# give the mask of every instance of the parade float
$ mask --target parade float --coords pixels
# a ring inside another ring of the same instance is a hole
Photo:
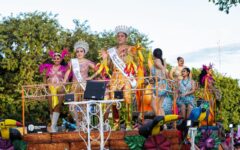
[[[135,100],[134,105],[133,114],[137,114],[135,121],[133,118],[133,123],[136,127],[131,131],[127,131],[123,128],[118,131],[113,131],[111,126],[112,122],[111,118],[105,119],[104,115],[115,103],[119,109],[123,103],[121,99],[111,100],[72,102],[65,102],[65,105],[75,105],[79,110],[79,115],[83,113],[85,117],[78,131],[72,131],[76,129],[76,125],[67,121],[62,121],[62,131],[54,133],[47,132],[37,125],[32,124],[32,130],[36,130],[36,133],[31,132],[31,127],[25,123],[25,103],[32,100],[43,100],[43,97],[51,96],[44,84],[38,85],[31,85],[23,86],[22,93],[22,121],[23,131],[22,140],[27,143],[27,149],[69,149],[73,150],[78,149],[133,149],[131,150],[140,149],[161,149],[165,150],[194,149],[220,149],[218,150],[233,149],[233,147],[239,145],[240,130],[239,126],[237,132],[233,132],[233,127],[231,126],[231,131],[226,138],[224,134],[224,130],[221,125],[211,120],[209,104],[207,101],[203,102],[193,109],[187,121],[179,126],[178,125],[174,126],[177,120],[181,120],[180,116],[175,114],[153,117],[153,110],[149,108],[151,104],[152,95],[155,89],[149,86],[153,78],[145,77],[142,89],[136,89],[132,91]],[[139,103],[137,105],[136,90],[141,92]],[[62,85],[66,90],[64,95],[68,94],[68,86],[74,83],[69,83],[66,85]],[[168,123],[172,123],[171,129],[162,128]],[[96,107],[94,112],[92,112],[90,107],[93,103]],[[76,93],[83,96],[84,93]],[[208,125],[200,125],[205,122]],[[174,92],[168,91],[169,93],[174,94]],[[46,125],[41,127],[43,128],[48,127]],[[137,108],[140,104],[141,107]],[[95,116],[95,122],[93,121]],[[139,118],[143,118],[140,121]]]
[[[49,84],[28,85],[22,86],[22,140],[23,142],[16,146],[28,149],[54,149],[59,150],[72,149],[117,149],[148,149],[146,150],[161,149],[166,150],[171,149],[175,150],[182,149],[231,149],[239,144],[240,130],[236,133],[232,130],[227,139],[223,134],[222,126],[216,122],[215,117],[216,98],[221,96],[212,95],[216,90],[211,85],[213,81],[211,74],[211,66],[202,66],[205,72],[200,80],[204,88],[198,88],[197,91],[199,97],[198,104],[191,112],[188,118],[184,120],[179,116],[176,102],[178,92],[176,82],[168,79],[162,79],[168,83],[169,87],[163,89],[158,87],[159,80],[157,76],[144,76],[143,66],[142,62],[143,58],[139,57],[139,64],[137,68],[138,71],[136,77],[137,84],[136,88],[132,89],[131,93],[133,101],[132,110],[133,119],[131,123],[135,127],[130,131],[125,130],[126,126],[122,122],[120,131],[113,131],[113,121],[111,116],[113,116],[112,105],[119,110],[124,103],[120,91],[120,96],[113,99],[106,98],[109,93],[114,92],[108,89],[106,84],[105,99],[99,100],[85,100],[76,102],[72,96],[77,95],[84,98],[85,91],[73,93],[68,89],[78,83],[68,83],[57,85],[64,89],[64,94],[58,94],[48,89]],[[69,108],[69,113],[76,111],[82,120],[78,127],[74,122],[70,122],[65,117],[58,126],[62,130],[54,133],[48,132],[48,127],[47,123],[39,125],[37,122],[30,124],[25,122],[26,118],[25,112],[26,104],[30,101],[44,101],[49,97],[56,97],[58,96],[65,97],[64,105]],[[164,91],[168,94],[167,98],[172,98],[172,113],[161,116],[154,115],[153,105],[157,105],[158,98],[153,95],[158,95],[159,90]],[[12,146],[8,141],[11,136],[5,131],[10,131],[10,127],[16,126],[16,121],[8,127],[9,119],[1,123],[2,141],[8,147]],[[108,74],[108,68],[105,61],[96,65],[99,67],[97,73],[104,75]],[[125,71],[128,73],[134,72],[134,64],[130,62]],[[140,48],[137,45],[134,50],[138,53]],[[109,83],[109,80],[101,80],[101,82]],[[152,65],[151,59],[147,64]],[[96,106],[92,112],[92,105]],[[215,90],[213,93],[211,90]]]

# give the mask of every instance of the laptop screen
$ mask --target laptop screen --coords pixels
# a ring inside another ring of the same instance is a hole
[[[84,92],[84,99],[89,100],[103,100],[105,95],[106,86],[106,82],[102,81],[91,80],[87,80],[86,88]]]

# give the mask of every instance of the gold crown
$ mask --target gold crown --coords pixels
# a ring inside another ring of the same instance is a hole
[[[130,32],[128,27],[124,25],[120,25],[115,28],[115,33],[118,34],[120,32],[122,32],[128,35]]]
[[[89,50],[89,46],[87,42],[83,41],[79,41],[75,43],[74,46],[74,50],[75,52],[77,48],[83,48],[85,51],[86,54]]]

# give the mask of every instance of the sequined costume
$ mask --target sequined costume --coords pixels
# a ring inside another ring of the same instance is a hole
[[[181,67],[181,68],[178,66],[177,66],[173,68],[172,71],[173,78],[176,80],[182,80],[183,78],[181,73],[182,69],[186,67],[186,66]]]
[[[63,50],[61,54],[59,53],[54,52],[51,50],[50,49],[49,54],[52,58],[54,62],[54,64],[50,64],[44,63],[46,64],[41,64],[39,68],[40,73],[43,73],[45,70],[46,83],[48,84],[49,92],[51,95],[52,96],[48,96],[48,100],[50,113],[51,123],[51,132],[57,132],[58,128],[57,127],[57,122],[60,115],[60,110],[63,100],[63,95],[56,96],[58,95],[56,94],[64,94],[64,89],[62,85],[62,84],[64,80],[64,76],[67,70],[67,68],[65,65],[61,65],[65,63],[63,59],[68,53],[67,49]]]
[[[190,78],[189,78],[185,80],[183,79],[179,81],[179,90],[180,94],[179,92],[180,95],[190,92],[192,89],[192,83]],[[195,106],[194,95],[192,94],[189,95],[183,96],[179,96],[179,98],[177,100],[177,104],[180,108],[182,104],[186,105],[191,105],[193,109]]]
[[[67,69],[66,68],[68,67],[61,65],[55,69],[53,64],[43,64],[41,65],[40,66],[40,73],[43,73],[44,70],[46,70],[46,73],[47,83],[49,86],[50,91],[52,95],[59,93],[63,93],[64,92],[62,86],[59,86],[59,84],[63,82],[64,76]],[[52,96],[52,101],[48,103],[53,110],[58,104],[59,103],[58,100],[57,96]],[[60,103],[62,103],[61,101]]]
[[[172,114],[172,99],[170,95],[169,96],[168,91],[170,91],[171,90],[166,79],[164,72],[163,73],[160,69],[156,69],[155,67],[152,67],[151,72],[153,76],[157,76],[158,78],[158,95],[159,97],[163,97],[163,100],[162,107],[164,110],[165,114]],[[154,93],[156,93],[156,90],[154,90]],[[156,88],[156,85],[155,86]]]
[[[86,59],[84,61],[80,62],[79,61],[80,73],[83,79],[83,81],[87,81],[85,80],[89,77],[88,72],[89,74],[89,69],[91,66],[89,65],[93,65],[95,64],[91,61]],[[82,94],[78,94],[81,93],[83,93],[83,91],[82,87],[78,84],[78,81],[76,77],[71,71],[71,74],[73,74],[73,84],[71,88],[71,92],[76,93],[75,96],[75,100],[77,101],[81,101],[83,99]],[[68,66],[71,68],[72,67],[71,62],[70,62]]]
[[[124,101],[125,109],[126,110],[124,116],[125,120],[126,128],[130,130],[132,127],[131,120],[132,122],[132,98],[131,94],[132,90],[131,91],[132,87],[130,83],[128,78],[122,74],[118,68],[111,62],[109,66],[112,66],[113,70],[112,76],[109,82],[110,97],[110,99],[114,99],[114,91],[119,90],[123,90]],[[118,130],[120,126],[120,113],[118,109],[117,111],[116,105],[113,105],[112,111],[113,113],[113,117],[114,125],[113,130]],[[118,54],[122,60],[126,63],[126,57],[130,56],[129,52],[128,54],[128,49],[124,49],[126,50],[122,50],[120,54]]]

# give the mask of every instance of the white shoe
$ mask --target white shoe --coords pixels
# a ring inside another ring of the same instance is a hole
[[[53,133],[58,131],[57,123],[60,113],[56,112],[53,112],[52,120],[51,129],[52,134]]]
[[[59,132],[58,131],[58,127],[54,126],[51,126],[51,133]]]

